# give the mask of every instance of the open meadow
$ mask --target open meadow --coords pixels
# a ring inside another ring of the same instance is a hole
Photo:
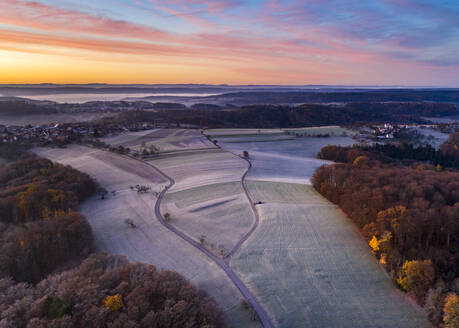
[[[163,200],[161,208],[163,213],[169,213],[171,218],[170,223],[184,232],[197,241],[199,241],[208,249],[218,256],[223,257],[228,253],[250,228],[254,220],[253,214],[242,188],[241,184],[238,180],[237,182],[231,182],[211,184],[175,192],[168,192]]]
[[[357,141],[349,137],[329,137],[325,138],[313,137],[301,137],[290,140],[257,142],[245,137],[240,137],[235,143],[233,138],[230,142],[225,139],[220,139],[216,138],[222,148],[237,154],[241,154],[244,150],[248,151],[253,166],[248,175],[248,179],[265,180],[272,181],[298,183],[310,183],[310,179],[316,168],[324,164],[328,164],[331,162],[318,159],[317,154],[321,148],[329,144],[348,146],[353,144]]]
[[[171,188],[170,192],[184,190],[201,186],[219,183],[240,181],[243,174],[247,169],[248,166],[246,162],[234,155],[216,148],[208,150],[185,152],[178,152],[157,157],[151,160],[151,163],[161,169],[175,180],[175,185]]]
[[[248,201],[242,189],[241,178],[248,167],[247,162],[230,153],[218,149],[186,152],[176,152],[162,155],[149,161],[175,180],[175,185],[167,192],[161,207],[162,213],[170,213],[170,223],[197,241],[201,242],[204,246],[218,256],[223,257],[228,253],[250,228],[255,220]]]
[[[385,274],[372,255],[368,247],[357,231],[352,222],[344,216],[340,210],[317,194],[311,186],[263,181],[247,181],[248,188],[255,201],[263,201],[262,205],[257,205],[261,218],[259,227],[232,260],[231,265],[235,272],[263,303],[279,327],[425,327],[429,326],[421,313],[411,304],[407,302]]]
[[[264,129],[250,128],[219,129],[205,129],[204,134],[214,139],[222,139],[240,137],[272,136],[277,136],[291,134],[295,134],[309,136],[323,135],[327,134],[331,136],[340,136],[344,134],[352,135],[352,131],[348,129],[338,126],[322,126],[318,127],[289,128]]]
[[[137,151],[143,148],[148,148],[153,145],[161,152],[165,152],[181,150],[188,150],[208,148],[215,148],[215,145],[202,135],[199,130],[193,129],[155,129],[153,130],[149,130],[134,132],[129,132],[110,137],[102,138],[101,140],[111,145],[127,147]]]
[[[203,254],[160,224],[155,216],[154,209],[156,199],[152,193],[140,194],[130,189],[130,185],[143,184],[150,186],[153,191],[158,191],[169,183],[150,166],[142,162],[117,155],[108,152],[80,146],[70,146],[64,149],[39,148],[34,150],[39,155],[61,163],[70,165],[77,169],[94,177],[100,185],[110,192],[105,199],[101,201],[100,196],[94,196],[83,204],[79,210],[86,216],[93,230],[97,250],[115,254],[125,255],[130,261],[137,261],[154,264],[159,268],[173,270],[179,272],[193,284],[205,291],[215,300],[224,313],[225,318],[230,327],[250,327],[259,325],[250,319],[250,313],[241,307],[242,295],[220,268]],[[136,226],[134,229],[125,223],[125,219],[131,219]]]

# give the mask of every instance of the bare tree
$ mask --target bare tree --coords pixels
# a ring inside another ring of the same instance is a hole
[[[219,252],[221,257],[224,257],[225,256],[227,252],[226,253],[226,249],[224,245],[218,245]]]
[[[138,193],[147,193],[151,188],[152,187],[141,185],[136,185],[136,187],[135,187]]]
[[[201,245],[204,245],[206,240],[206,235],[202,234],[199,236],[199,241]]]
[[[103,189],[100,189],[98,193],[100,196],[102,201],[103,200],[104,200],[107,194],[108,194],[107,190]]]
[[[125,222],[128,226],[132,228],[136,228],[136,226],[132,219],[129,218],[125,220]]]
[[[256,312],[252,305],[246,300],[243,300],[241,303],[241,307],[245,310],[249,312],[250,316],[252,321],[257,321],[258,319],[257,313]]]

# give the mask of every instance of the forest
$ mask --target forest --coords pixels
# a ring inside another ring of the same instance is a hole
[[[346,107],[352,108],[361,111],[385,113],[391,115],[412,115],[420,117],[447,116],[457,114],[457,110],[453,104],[445,103],[421,102],[354,102],[346,104]]]
[[[54,114],[58,112],[56,108],[51,105],[44,105],[37,102],[37,103],[25,100],[14,99],[16,100],[0,100],[0,114],[3,115],[20,116],[34,114]]]
[[[37,284],[16,283],[9,278],[0,279],[0,322],[3,327],[83,327],[91,328],[108,327],[175,327],[206,328],[223,327],[220,314],[213,301],[190,284],[177,273],[165,270],[159,271],[152,265],[137,263],[128,263],[124,257],[102,253],[91,255],[77,267],[63,272],[50,275]]]
[[[96,192],[96,184],[89,176],[73,169],[30,154],[24,155],[16,154],[21,158],[0,169],[0,276],[10,276],[18,281],[37,282],[51,272],[68,261],[88,254],[91,250],[92,241],[90,228],[85,218],[80,214],[72,210],[81,202]]]
[[[449,293],[459,294],[459,171],[442,169],[429,164],[412,163],[408,167],[391,156],[400,152],[391,152],[392,148],[376,147],[370,148],[326,146],[321,151],[319,156],[344,163],[319,167],[312,178],[314,188],[327,199],[338,205],[359,228],[379,262],[387,271],[398,286],[412,295],[424,308],[432,322],[437,325],[442,324],[445,314],[443,310]]]
[[[445,168],[459,168],[459,131],[450,135],[447,141],[441,145],[438,150],[428,144],[423,146],[415,146],[411,144],[403,143],[392,143],[364,145],[359,144],[348,147],[343,147],[331,145],[322,148],[318,155],[319,158],[344,163],[353,163],[357,157],[364,156],[371,159],[386,163],[400,163],[406,165],[410,165],[419,162],[425,162],[437,166],[438,169]]]
[[[0,169],[0,325],[7,327],[206,327],[223,327],[219,313],[214,302],[173,271],[157,271],[154,266],[138,263],[128,263],[125,258],[102,253],[94,254],[91,226],[83,215],[75,211],[76,206],[98,191],[99,187],[89,176],[74,169],[36,156],[21,149],[9,157],[9,162]],[[10,152],[11,145],[0,145],[0,156]]]
[[[227,111],[202,109],[174,110],[168,111],[164,110],[155,112],[149,111],[130,111],[121,113],[117,116],[104,118],[101,122],[112,123],[130,123],[158,121],[176,125],[185,124],[192,124],[196,126],[212,128],[287,128],[332,125],[360,125],[374,123],[410,123],[414,122],[425,123],[424,115],[441,116],[447,114],[457,114],[456,108],[449,104],[426,104],[422,103],[412,104],[400,104],[393,110],[388,110],[387,106],[375,103],[360,105],[349,105],[342,107],[327,105],[304,104],[295,107],[276,105],[256,105],[244,106],[238,109]]]
[[[370,90],[362,90],[357,90],[333,92],[332,90],[325,92],[298,91],[294,92],[274,92],[270,91],[262,92],[258,91],[252,92],[236,92],[207,97],[211,99],[230,99],[238,104],[257,103],[284,104],[282,103],[308,103],[353,102],[420,102],[424,101],[435,102],[459,102],[459,92],[456,90],[433,90],[388,89]]]

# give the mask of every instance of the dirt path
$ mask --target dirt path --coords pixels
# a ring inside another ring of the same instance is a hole
[[[241,184],[245,194],[250,204],[253,213],[255,218],[255,221],[250,230],[244,235],[227,255],[225,259],[228,265],[233,255],[239,250],[242,245],[250,236],[254,232],[258,226],[260,219],[259,214],[245,184],[245,179],[249,171],[252,167],[252,163],[248,160],[244,159],[249,165],[247,169],[241,178]],[[238,157],[240,156],[234,155]]]
[[[271,328],[273,325],[269,317],[262,306],[241,280],[237,276],[230,267],[229,264],[231,257],[251,235],[258,225],[259,219],[258,213],[249,195],[244,182],[246,176],[252,164],[248,161],[249,165],[245,173],[241,178],[241,182],[245,193],[250,203],[256,219],[255,223],[247,234],[238,242],[225,259],[220,259],[200,244],[182,232],[166,222],[160,211],[161,202],[165,194],[175,183],[174,179],[166,174],[154,165],[146,163],[152,167],[160,174],[169,181],[169,185],[164,188],[159,195],[155,204],[155,214],[160,223],[169,230],[205,254],[223,270],[245,298],[251,305],[258,316],[260,321],[265,328]]]

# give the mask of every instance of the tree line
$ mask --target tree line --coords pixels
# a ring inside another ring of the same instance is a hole
[[[450,293],[459,294],[459,171],[440,171],[431,165],[421,165],[405,166],[391,158],[391,152],[370,150],[357,147],[343,147],[327,146],[320,151],[321,157],[340,161],[344,164],[335,164],[318,168],[312,179],[314,188],[326,198],[338,205],[359,227],[376,257],[399,286],[413,295],[424,308],[432,322],[438,325],[444,320],[447,298]]]

